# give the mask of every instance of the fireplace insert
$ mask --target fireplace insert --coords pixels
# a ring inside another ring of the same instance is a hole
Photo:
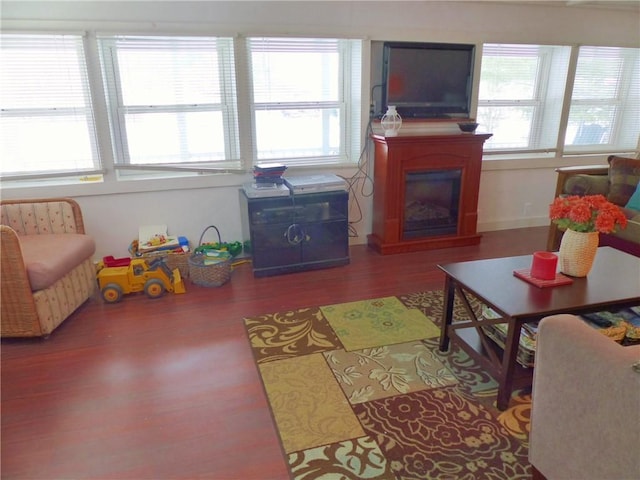
[[[403,239],[408,239],[440,235],[457,234],[458,226],[461,178],[462,172],[460,168],[450,170],[434,170],[405,173],[405,197],[403,231]]]

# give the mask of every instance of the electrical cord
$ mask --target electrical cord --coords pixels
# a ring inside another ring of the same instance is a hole
[[[292,190],[291,195],[293,214],[292,218],[293,222],[287,229],[284,235],[286,238],[288,243],[292,245],[298,245],[304,242],[310,242],[311,237],[300,223],[297,223],[298,219],[298,209],[296,205],[296,195]],[[304,222],[306,218],[303,205],[299,208],[303,210],[301,220]]]
[[[305,236],[304,231],[300,224],[297,223],[297,218],[296,197],[295,193],[291,191],[292,210],[293,214],[292,219],[293,222],[286,230],[284,235],[290,245],[299,245],[304,240]]]
[[[373,132],[372,123],[372,117],[368,122],[362,149],[358,161],[357,171],[350,178],[342,177],[347,183],[347,189],[349,193],[349,200],[350,206],[349,211],[354,208],[357,215],[355,219],[349,221],[349,236],[356,239],[358,235],[355,225],[363,220],[364,216],[359,200],[358,193],[362,198],[367,198],[373,195],[374,191],[374,184],[371,172],[370,151],[370,137]]]

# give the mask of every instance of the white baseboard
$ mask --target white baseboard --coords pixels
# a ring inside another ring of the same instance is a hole
[[[481,222],[478,223],[478,231],[481,232],[494,231],[512,229],[532,227],[549,226],[550,222],[549,218],[545,216],[540,217],[535,217],[512,219]]]

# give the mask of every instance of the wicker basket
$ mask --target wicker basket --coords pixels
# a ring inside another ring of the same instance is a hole
[[[166,264],[172,271],[176,268],[178,268],[182,278],[188,278],[190,273],[189,260],[190,255],[187,253],[182,253],[167,251],[157,251],[143,254],[142,258],[150,260],[153,260],[157,258],[164,258]]]
[[[188,260],[189,268],[189,275],[192,282],[197,285],[208,287],[218,287],[223,285],[229,281],[231,274],[232,260],[230,256],[226,258],[213,258],[201,251],[190,256]],[[209,229],[214,229],[217,234],[219,243],[222,242],[219,230],[216,226],[212,225],[206,227],[201,236],[199,242],[199,246],[203,245],[202,241],[206,233]]]
[[[191,281],[197,285],[208,287],[218,287],[223,285],[229,281],[231,273],[231,260],[230,258],[211,264],[206,263],[209,259],[205,254],[194,254],[188,259],[189,267],[189,273]]]

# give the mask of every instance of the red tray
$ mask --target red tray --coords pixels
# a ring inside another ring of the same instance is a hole
[[[514,270],[513,274],[517,277],[540,288],[558,286],[572,284],[574,280],[560,273],[556,273],[555,279],[551,280],[542,280],[531,276],[530,269],[523,269],[519,270]]]

